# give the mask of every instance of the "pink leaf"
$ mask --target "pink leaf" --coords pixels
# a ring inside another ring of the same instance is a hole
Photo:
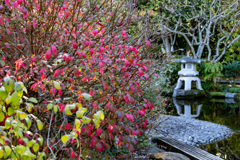
[[[60,89],[58,91],[60,97],[62,94],[62,90]]]
[[[103,148],[103,146],[101,142],[98,142],[96,146],[98,151],[101,152],[102,152]]]
[[[32,24],[33,26],[33,28],[36,28],[36,23],[34,19]]]
[[[141,68],[138,69],[139,73],[140,78],[143,74],[143,72]]]
[[[99,50],[100,53],[103,53],[105,49],[104,47],[101,47]]]
[[[95,102],[93,105],[94,110],[95,109],[97,108],[97,104]]]
[[[146,40],[147,45],[150,47],[151,47],[151,45],[150,41]]]
[[[50,59],[51,55],[51,51],[50,50],[46,50],[48,51],[45,53],[46,58],[49,59]]]
[[[105,81],[103,81],[103,86],[105,90],[107,89],[107,85]]]
[[[75,41],[72,41],[72,45],[75,50],[77,47],[77,45]]]
[[[129,62],[126,58],[125,60],[125,66],[128,67],[129,66]]]
[[[110,106],[110,103],[107,103],[106,107],[107,107],[108,110]]]
[[[114,128],[115,124],[112,125],[109,123],[108,129],[110,133],[112,133]]]
[[[92,49],[91,47],[90,51],[89,51],[92,56],[94,52],[94,51],[93,47]]]
[[[70,156],[70,157],[74,157],[74,151],[71,151]]]
[[[57,50],[55,46],[53,45],[51,45],[51,48],[54,54],[55,57],[57,53]]]
[[[99,127],[96,131],[96,132],[99,137],[102,133],[102,132],[100,128]]]
[[[102,68],[103,66],[102,62],[99,62],[99,67]]]
[[[127,95],[125,95],[124,98],[127,104],[129,103],[129,100]]]
[[[126,35],[127,33],[124,29],[122,32],[122,36]]]
[[[59,69],[57,69],[54,73],[54,77],[56,78],[57,77],[59,73]]]
[[[97,29],[93,31],[94,36],[96,36],[98,32],[98,29]]]

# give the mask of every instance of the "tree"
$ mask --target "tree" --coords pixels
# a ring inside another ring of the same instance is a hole
[[[181,1],[170,0],[170,1],[158,1],[153,1],[159,12],[160,17],[159,21],[160,25],[159,30],[162,34],[163,33],[169,32],[170,35],[174,36],[178,35],[183,37],[187,44],[187,50],[191,50],[192,53],[195,58],[201,58],[205,57],[209,61],[217,62],[223,57],[226,52],[233,44],[239,40],[240,36],[238,33],[238,30],[240,26],[240,21],[239,16],[240,12],[239,7],[239,1],[225,0],[206,0],[190,1],[192,0],[185,1],[181,0]],[[164,41],[165,47],[169,51],[173,46],[176,41],[172,37],[171,43],[168,42],[171,37],[165,37]]]
[[[41,131],[37,131],[35,124],[29,128],[29,132],[36,132],[44,138],[43,146],[38,152],[45,152],[47,158],[68,157],[80,158],[87,156],[94,158],[101,156],[101,153],[109,150],[111,146],[126,147],[132,152],[138,141],[137,137],[141,135],[145,128],[152,123],[144,117],[154,106],[142,96],[142,86],[151,78],[150,62],[144,59],[145,55],[151,51],[151,44],[147,39],[147,34],[143,34],[148,28],[150,24],[141,27],[131,37],[128,32],[129,26],[136,24],[144,18],[136,12],[135,4],[130,1],[112,1],[100,0],[96,1],[70,0],[35,0],[31,1],[19,0],[14,2],[5,0],[0,7],[0,33],[1,63],[2,67],[0,71],[2,77],[11,77],[17,81],[22,81],[27,89],[29,96],[37,99],[38,104],[28,106],[28,110],[24,104],[19,104],[22,111],[35,116],[44,123]],[[18,142],[12,141],[12,145],[18,145]],[[5,100],[2,107],[7,108]],[[2,125],[6,125],[4,120]]]

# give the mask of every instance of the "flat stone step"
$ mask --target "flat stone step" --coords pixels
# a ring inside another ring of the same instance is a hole
[[[162,137],[160,138],[155,138],[152,140],[153,142],[158,144],[159,145],[165,145],[171,149],[171,150],[176,151],[185,155],[192,159],[201,160],[224,160],[220,158],[205,151],[193,146],[187,144],[171,138]]]

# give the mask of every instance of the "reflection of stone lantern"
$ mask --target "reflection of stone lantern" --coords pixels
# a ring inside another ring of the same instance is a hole
[[[176,88],[174,90],[173,97],[184,97],[188,98],[189,96],[192,97],[198,97],[203,96],[205,95],[203,89],[202,90],[200,79],[197,77],[196,76],[200,74],[198,73],[200,72],[196,71],[196,63],[200,63],[205,61],[204,60],[196,59],[193,58],[189,56],[189,53],[187,56],[180,59],[177,59],[173,61],[176,62],[180,62],[181,64],[181,69],[178,73],[178,75],[180,75],[179,79],[178,79]],[[197,90],[191,91],[192,89],[192,83],[195,82]],[[180,89],[183,85],[184,83],[184,89]]]
[[[179,116],[183,116],[189,118],[195,118],[199,116],[200,114],[201,108],[203,104],[200,103],[202,102],[194,101],[179,100],[175,98],[173,98],[173,102],[177,110],[177,112]],[[192,109],[193,105],[196,106],[196,114],[192,113]],[[184,106],[184,108],[181,107]]]

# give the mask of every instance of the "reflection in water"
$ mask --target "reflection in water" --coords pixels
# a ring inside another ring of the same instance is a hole
[[[208,152],[221,157],[221,158],[231,160],[240,160],[240,103],[236,102],[232,99],[217,99],[193,100],[184,100],[172,99],[171,103],[174,103],[174,110],[173,115],[177,115],[184,116],[191,118],[195,118],[224,125],[230,128],[236,133],[227,139],[226,139],[206,145],[200,147],[204,150]]]
[[[189,118],[195,118],[199,116],[200,114],[201,108],[203,104],[200,104],[196,101],[178,100],[180,99],[173,98],[173,102],[177,110],[177,112],[179,116],[183,116]],[[194,115],[193,111],[194,113],[193,109],[196,105],[196,112]]]

